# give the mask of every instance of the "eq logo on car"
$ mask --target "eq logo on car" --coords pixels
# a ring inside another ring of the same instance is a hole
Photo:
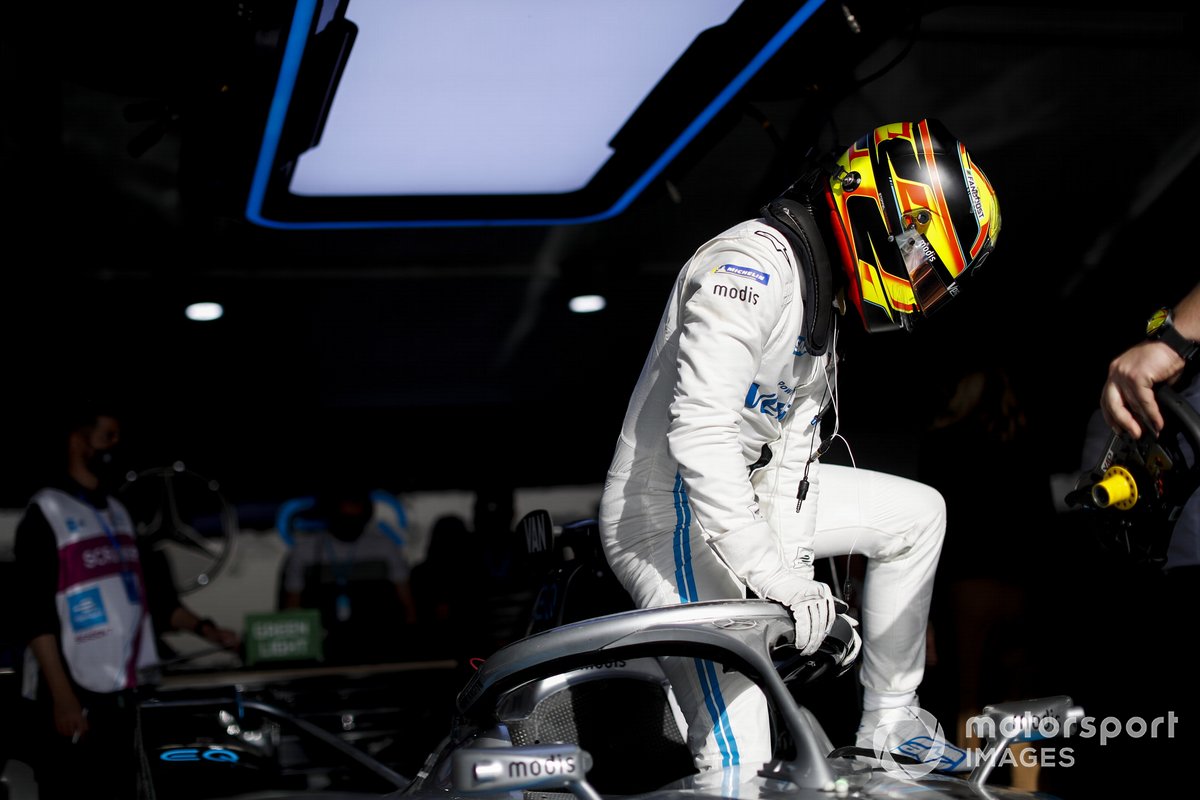
[[[211,747],[213,748],[171,748],[160,753],[160,760],[170,762],[196,762],[203,761],[223,763],[237,763],[240,759],[237,753],[223,748]]]

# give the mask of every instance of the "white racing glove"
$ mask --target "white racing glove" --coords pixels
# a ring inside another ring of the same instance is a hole
[[[858,621],[848,614],[840,613],[840,615],[850,624],[852,637],[849,648],[843,658],[838,661],[839,666],[846,666],[853,663],[861,651],[862,641],[858,631]],[[839,606],[843,605],[839,601]]]
[[[803,576],[785,567],[774,534],[766,523],[759,523],[730,534],[709,539],[709,543],[720,559],[759,597],[780,602],[789,608],[794,618],[796,633],[795,647],[806,655],[814,653],[830,630],[836,616],[835,602],[828,585]]]

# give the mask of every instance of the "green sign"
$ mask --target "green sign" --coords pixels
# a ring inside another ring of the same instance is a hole
[[[248,666],[264,661],[322,660],[323,656],[322,649],[322,630],[319,611],[311,609],[273,613],[247,614],[246,619],[246,661]]]

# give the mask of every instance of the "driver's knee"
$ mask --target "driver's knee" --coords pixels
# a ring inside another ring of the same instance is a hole
[[[940,553],[947,526],[947,515],[945,499],[937,489],[922,483],[910,482],[905,495],[903,508],[897,510],[896,522],[899,533],[888,552],[876,553],[876,559],[883,561],[906,559],[937,558]]]
[[[935,546],[940,549],[945,533],[947,525],[947,512],[945,499],[937,489],[920,483],[923,491],[921,501],[924,509],[918,524],[917,538],[924,540],[929,546]]]

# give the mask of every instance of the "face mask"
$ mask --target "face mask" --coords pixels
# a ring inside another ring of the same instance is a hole
[[[336,514],[329,521],[329,532],[338,540],[348,543],[356,541],[363,533],[370,516],[365,515],[350,515]]]
[[[114,489],[120,486],[125,480],[126,470],[122,456],[122,452],[117,446],[101,449],[97,449],[88,460],[87,467],[90,472],[98,478],[101,488]]]

